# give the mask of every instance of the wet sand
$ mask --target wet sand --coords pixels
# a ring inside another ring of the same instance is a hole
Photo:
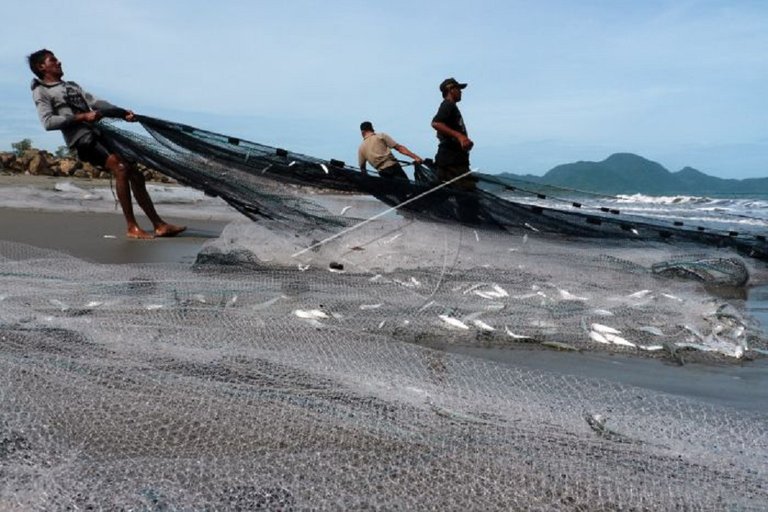
[[[98,263],[193,263],[198,252],[206,241],[219,236],[228,221],[188,219],[173,217],[164,218],[168,222],[187,226],[187,230],[177,237],[146,240],[129,239],[125,235],[125,221],[120,213],[47,212],[19,209],[0,208],[0,238],[37,247],[57,250],[87,261]],[[138,216],[139,223],[147,230],[152,224],[145,218]]]
[[[442,348],[447,351],[493,361],[502,364],[536,371],[603,379],[664,393],[713,405],[722,406],[763,414],[768,413],[768,360],[762,360],[717,364],[688,363],[682,366],[656,359],[647,359],[619,354],[584,352],[563,352],[547,349],[511,349],[447,346]]]

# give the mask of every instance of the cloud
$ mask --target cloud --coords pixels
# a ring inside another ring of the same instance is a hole
[[[63,59],[66,74],[95,94],[140,112],[190,123],[204,123],[204,128],[258,140],[266,138],[279,145],[353,161],[357,143],[356,125],[368,118],[419,153],[434,154],[435,138],[429,123],[440,99],[436,84],[449,75],[471,83],[461,107],[477,146],[473,159],[483,165],[497,165],[505,150],[526,147],[519,166],[543,173],[549,155],[569,156],[563,148],[598,148],[637,151],[647,148],[680,156],[700,143],[712,148],[750,144],[763,135],[768,118],[763,86],[768,82],[768,45],[768,7],[762,3],[713,1],[575,2],[560,0],[537,2],[479,0],[472,4],[451,0],[439,4],[394,0],[385,5],[345,1],[326,3],[298,0],[289,2],[115,1],[81,1],[69,3],[64,13],[58,3],[30,0],[6,6],[5,42],[0,51],[0,97],[12,97],[18,106],[0,105],[0,117],[17,119],[4,130],[29,130],[37,119],[22,123],[30,101],[26,95],[29,76],[23,56],[42,46],[50,47]]]

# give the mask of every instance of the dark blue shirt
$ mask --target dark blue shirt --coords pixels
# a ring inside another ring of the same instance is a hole
[[[443,135],[439,131],[437,135],[439,142],[438,150],[435,159],[436,165],[458,165],[469,164],[469,152],[462,149],[460,144],[455,138]],[[441,104],[437,112],[432,121],[442,123],[452,129],[461,133],[466,136],[467,132],[461,113],[456,103],[445,99]]]

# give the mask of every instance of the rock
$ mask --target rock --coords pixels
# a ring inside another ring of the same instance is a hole
[[[20,155],[13,152],[0,152],[0,172],[10,175],[17,174],[53,176],[69,176],[77,178],[110,178],[110,173],[103,168],[80,161],[72,156],[57,157],[49,152],[31,147]],[[141,164],[135,165],[148,181],[168,183],[176,183],[176,181],[156,171]]]
[[[85,173],[87,177],[91,177],[92,178],[98,175],[98,172],[95,166],[87,162],[82,162],[82,169]]]
[[[67,158],[61,160],[59,165],[61,174],[68,176],[72,175],[74,171],[80,168],[80,162],[76,160]]]
[[[29,166],[31,161],[41,153],[41,151],[37,149],[29,149],[24,151],[21,155],[16,158],[17,162],[20,162],[23,169],[25,170],[29,170]]]
[[[10,169],[15,161],[17,157],[12,153],[2,152],[4,153],[0,153],[0,169]]]
[[[52,176],[53,172],[50,168],[43,152],[39,152],[32,157],[27,166],[28,174],[35,175],[45,175]]]

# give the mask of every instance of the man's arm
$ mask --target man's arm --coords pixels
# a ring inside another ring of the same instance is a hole
[[[33,98],[38,114],[40,120],[46,131],[59,130],[77,121],[74,115],[59,115],[55,113],[52,105],[51,98],[44,93],[42,87],[37,87],[33,92]]]
[[[135,122],[135,115],[132,111],[116,106],[105,100],[96,97],[90,93],[84,90],[78,85],[87,103],[93,110],[101,112],[99,119],[102,117],[107,117],[122,118],[130,122]]]
[[[409,157],[419,164],[423,162],[423,159],[411,151],[406,147],[401,144],[395,144],[394,149],[400,153]]]
[[[432,121],[432,126],[437,132],[447,137],[457,140],[461,146],[463,150],[467,151],[471,150],[474,144],[469,138],[460,132],[452,129],[444,123],[436,121]]]
[[[363,174],[367,174],[367,170],[366,165],[367,162],[362,150],[362,146],[358,151],[358,157],[359,167],[361,171]]]

